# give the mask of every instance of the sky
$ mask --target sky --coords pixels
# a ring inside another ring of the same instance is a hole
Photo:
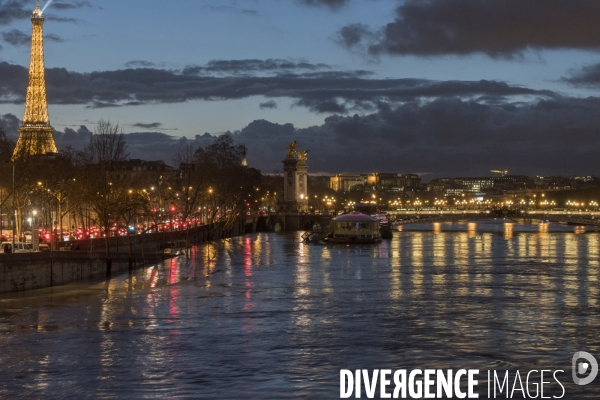
[[[491,169],[506,169],[512,174],[543,175],[600,175],[600,23],[600,2],[593,0],[184,0],[169,1],[139,0],[54,0],[46,6],[44,23],[46,76],[50,118],[59,150],[69,146],[82,149],[100,118],[120,124],[126,134],[131,157],[172,162],[172,154],[181,145],[207,146],[220,134],[228,133],[248,147],[248,163],[266,173],[280,171],[288,143],[297,139],[300,148],[309,150],[308,161],[310,173],[366,173],[379,172],[420,173],[424,180],[444,176],[487,176]],[[15,138],[24,110],[31,32],[30,16],[36,0],[0,0],[0,127]]]

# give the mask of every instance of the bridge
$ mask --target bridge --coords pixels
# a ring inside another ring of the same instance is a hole
[[[397,217],[396,224],[400,225],[420,223],[449,222],[464,220],[499,218],[505,218],[517,222],[529,222],[544,221],[554,223],[573,225],[581,225],[600,226],[600,212],[555,212],[531,211],[514,214],[506,214],[506,215],[477,210],[453,210],[451,211],[423,211],[425,212],[406,211],[399,213],[394,213]]]
[[[387,213],[396,217],[395,225],[402,225],[424,223],[448,222],[497,218],[505,218],[510,221],[528,223],[539,221],[572,225],[579,225],[600,226],[600,212],[554,212],[532,211],[522,212],[518,214],[494,214],[488,211],[476,210],[448,210],[428,211],[412,210],[408,211],[391,211]],[[274,213],[260,216],[255,215],[249,216],[245,219],[246,232],[267,231],[287,231],[310,230],[315,222],[326,228],[334,214],[284,213]]]

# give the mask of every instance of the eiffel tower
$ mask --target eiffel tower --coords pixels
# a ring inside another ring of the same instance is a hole
[[[43,30],[44,16],[37,1],[36,7],[31,16],[32,28],[32,38],[29,73],[25,110],[19,137],[12,158],[13,162],[17,159],[37,154],[58,153],[53,136],[53,128],[50,126],[46,96],[43,42]]]

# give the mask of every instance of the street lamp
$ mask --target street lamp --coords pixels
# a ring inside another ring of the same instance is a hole
[[[12,166],[12,202],[13,216],[12,237],[12,249],[16,248],[15,247],[16,225],[16,218],[15,197],[15,163],[11,161],[4,161],[4,163],[13,165]]]

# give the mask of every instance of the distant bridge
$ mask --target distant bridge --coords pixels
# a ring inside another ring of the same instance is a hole
[[[420,223],[450,222],[464,220],[487,219],[495,218],[500,219],[504,218],[516,222],[530,222],[543,221],[571,225],[581,225],[600,226],[600,218],[594,213],[524,213],[517,215],[503,215],[483,213],[480,211],[469,210],[464,212],[458,211],[439,213],[428,212],[426,213],[409,213],[397,214],[398,217],[403,219],[397,219],[395,224],[400,225]]]
[[[479,210],[428,211],[404,211],[400,212],[394,211],[389,212],[397,217],[395,224],[400,225],[423,223],[448,222],[470,220],[491,219],[495,218],[500,219],[504,218],[509,222],[526,222],[547,221],[553,223],[557,223],[573,225],[583,225],[600,226],[600,213],[590,212],[559,213],[555,212],[528,212],[517,215],[498,215]],[[324,228],[328,226],[333,215],[321,215],[297,213],[275,213],[267,215],[259,216],[254,215],[246,217],[246,232],[282,230],[286,231],[307,230],[312,228],[314,223],[318,223]]]

